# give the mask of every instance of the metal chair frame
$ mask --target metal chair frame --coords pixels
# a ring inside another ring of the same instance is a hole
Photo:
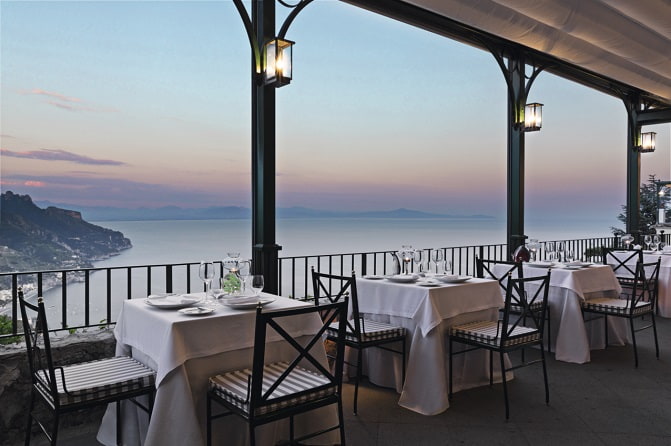
[[[547,305],[548,294],[550,279],[550,270],[543,276],[524,278],[513,278],[510,272],[507,277],[505,304],[503,312],[503,318],[497,322],[497,335],[498,343],[494,344],[450,333],[449,338],[450,359],[449,368],[449,400],[453,398],[453,356],[481,349],[489,350],[489,370],[490,386],[493,385],[493,356],[495,352],[499,353],[505,408],[506,420],[509,419],[509,406],[506,373],[524,367],[539,363],[542,364],[545,392],[545,401],[549,406],[549,388],[543,338],[545,318],[541,317],[541,312],[532,311],[530,307],[540,299],[543,310]],[[533,345],[539,345],[542,359],[527,362],[523,358],[521,363],[509,368],[505,368],[505,355],[514,351],[526,348]],[[537,340],[522,340],[529,334],[519,335],[514,334],[515,329],[524,325],[528,319],[539,335]],[[519,296],[522,309],[522,317],[510,318],[514,295]],[[525,289],[525,285],[530,283],[538,284],[530,299]],[[467,345],[472,347],[455,352],[454,347],[455,342]]]
[[[155,390],[153,386],[133,390],[129,390],[112,395],[84,401],[70,403],[66,405],[61,405],[57,387],[56,372],[57,370],[64,384],[64,391],[67,395],[69,390],[65,386],[65,379],[63,367],[55,366],[52,355],[45,309],[43,298],[39,296],[37,305],[27,302],[24,297],[23,290],[19,288],[18,293],[31,378],[31,391],[29,411],[26,427],[25,442],[26,446],[30,444],[33,420],[35,420],[52,446],[57,445],[59,423],[61,414],[77,411],[83,409],[116,402],[116,433],[117,443],[121,444],[122,433],[121,426],[121,401],[129,400],[146,412],[151,417]],[[46,423],[41,420],[35,412],[36,401],[41,401],[53,417],[51,429],[47,428]],[[148,395],[148,405],[142,404],[135,398]],[[47,400],[44,393],[49,394],[53,401],[53,405]],[[31,318],[29,312],[36,316]],[[43,342],[40,348],[40,337]]]
[[[358,409],[358,390],[362,375],[363,350],[373,347],[401,355],[402,361],[402,381],[405,382],[406,368],[406,339],[405,328],[401,336],[369,340],[364,336],[366,320],[360,316],[356,283],[356,275],[353,271],[351,276],[340,276],[316,272],[312,266],[312,275],[315,304],[319,306],[319,300],[324,298],[331,302],[337,302],[350,295],[351,317],[346,323],[346,328],[356,339],[345,339],[345,345],[357,351],[357,360],[356,364],[345,361],[348,365],[356,367],[357,371],[353,404],[353,412],[356,416]],[[332,281],[337,282],[341,284],[336,294],[331,293],[327,284]],[[401,342],[401,350],[390,348],[385,345]]]
[[[476,256],[476,272],[478,277],[483,278],[487,275],[492,278],[498,281],[504,295],[507,290],[506,283],[508,279],[508,274],[512,274],[512,277],[523,278],[523,266],[521,262],[514,262],[502,260],[496,260],[482,259]],[[545,312],[545,316],[547,323],[547,349],[548,353],[552,353],[551,344],[551,327],[550,304],[548,302]],[[508,270],[503,274],[498,276],[492,272],[491,266],[496,264],[508,266]],[[514,308],[511,309],[511,314],[522,315],[517,309],[520,305],[518,296],[512,296]]]
[[[235,414],[243,418],[248,424],[251,446],[256,444],[255,427],[285,418],[290,418],[290,435],[289,444],[297,445],[306,440],[337,429],[340,431],[341,445],[345,445],[344,421],[342,407],[342,375],[344,356],[344,330],[348,303],[346,299],[340,302],[315,307],[311,306],[279,310],[264,310],[258,305],[256,313],[254,349],[252,371],[248,379],[247,395],[249,405],[246,411],[219,396],[211,388],[207,393],[207,445],[212,445],[212,420]],[[268,326],[295,350],[295,356],[287,368],[272,384],[267,390],[263,391],[266,342]],[[306,361],[329,381],[322,386],[272,399],[272,394],[300,363]],[[338,424],[330,427],[295,438],[293,416],[332,404],[337,404]],[[282,319],[316,312],[323,316],[323,326],[303,347],[278,322]],[[310,350],[321,343],[330,323],[338,321],[343,334],[336,339],[336,353],[333,373],[323,366]],[[283,401],[299,398],[304,394],[335,386],[336,392],[322,397],[257,414],[259,408],[268,408]],[[214,414],[212,405],[214,401],[225,408],[224,412]]]
[[[627,279],[628,288],[623,288],[623,294],[628,297],[627,313],[621,313],[610,310],[606,308],[600,309],[588,306],[588,301],[582,304],[583,319],[585,313],[603,315],[606,347],[608,347],[608,327],[607,320],[608,316],[625,318],[629,320],[630,329],[632,337],[632,342],[634,353],[635,367],[638,368],[638,353],[635,333],[649,328],[653,328],[656,356],[659,360],[659,345],[655,317],[655,309],[657,308],[658,290],[658,281],[661,259],[658,259],[657,262],[645,263],[638,261],[635,268],[635,274],[634,279]],[[636,328],[633,321],[638,318],[643,318],[648,315],[651,317],[651,323],[641,327]],[[637,305],[641,302],[650,302],[649,308],[642,311],[637,310]],[[650,277],[647,277],[646,270],[652,270]],[[599,318],[585,319],[585,321],[590,322]]]

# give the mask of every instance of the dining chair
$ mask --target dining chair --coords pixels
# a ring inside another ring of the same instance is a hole
[[[506,283],[506,295],[502,318],[496,321],[486,320],[479,320],[451,327],[449,334],[449,349],[450,353],[449,374],[449,400],[453,395],[453,366],[454,356],[480,349],[489,350],[489,369],[490,385],[493,385],[493,353],[499,354],[505,405],[506,419],[509,419],[509,407],[506,376],[506,372],[538,363],[542,364],[545,389],[545,402],[549,405],[549,389],[543,339],[544,325],[545,318],[541,317],[547,304],[550,277],[550,270],[543,276],[524,278],[520,277],[516,278],[509,273]],[[521,349],[535,345],[539,346],[541,359],[527,362],[523,358],[521,364],[506,368],[505,363],[506,354]],[[522,309],[522,318],[512,314],[514,296],[519,296],[519,303]],[[458,351],[454,349],[454,343],[465,344],[466,348]],[[537,303],[541,304],[542,312],[531,310]]]
[[[60,366],[56,366],[53,359],[43,297],[38,297],[36,306],[26,301],[22,289],[18,289],[18,293],[31,379],[31,393],[25,440],[25,446],[30,444],[33,420],[35,420],[52,446],[57,444],[59,421],[62,414],[95,406],[116,403],[116,434],[117,444],[122,444],[121,423],[121,401],[127,400],[131,401],[151,416],[156,374],[153,370],[131,357],[122,356]],[[46,428],[48,423],[42,417],[43,411],[36,411],[36,402],[41,402],[53,418],[50,429]],[[148,404],[141,403],[136,398],[144,395],[148,396]]]
[[[476,273],[479,278],[489,278],[497,280],[501,288],[502,296],[505,297],[507,289],[507,281],[510,273],[514,278],[519,278],[523,277],[523,264],[520,262],[515,262],[500,260],[482,259],[476,256]],[[540,314],[543,314],[547,322],[547,351],[552,354],[551,343],[551,325],[550,306],[548,302],[544,313],[540,313],[542,311],[541,302],[536,302],[531,308],[531,310]],[[521,316],[523,312],[519,297],[513,294],[511,308],[511,314]],[[497,264],[501,268],[494,268]]]
[[[375,347],[401,355],[402,367],[402,380],[405,381],[406,365],[406,328],[364,318],[360,316],[355,272],[350,276],[340,276],[316,272],[312,266],[312,276],[315,305],[319,305],[320,299],[325,299],[329,302],[338,302],[349,296],[351,309],[349,317],[346,322],[345,345],[357,351],[357,359],[355,364],[345,361],[349,365],[356,367],[357,371],[355,381],[355,387],[353,405],[353,413],[357,415],[358,405],[358,389],[362,375],[363,351],[368,348]],[[336,339],[341,335],[339,326],[332,324],[327,331],[327,339]],[[388,346],[388,344],[401,343],[401,349],[397,350]],[[335,293],[332,288],[333,283],[339,284]]]
[[[656,356],[659,360],[659,348],[655,317],[656,302],[658,297],[658,281],[661,259],[655,262],[645,263],[639,261],[636,265],[634,279],[630,280],[631,288],[623,288],[620,296],[616,298],[596,298],[583,301],[582,306],[583,313],[589,313],[604,316],[606,346],[608,346],[608,330],[607,317],[611,316],[625,318],[629,320],[634,353],[635,367],[638,367],[638,354],[635,333],[649,328],[653,328]],[[634,320],[639,318],[643,319],[648,314],[651,319],[651,323],[640,327],[635,327]]]
[[[642,249],[632,249],[626,251],[620,248],[603,248],[602,255],[602,262],[606,265],[610,265],[620,284],[626,287],[632,287],[636,274],[636,264],[643,261],[643,253]]]
[[[259,304],[256,311],[255,330],[252,367],[223,373],[210,378],[207,399],[207,446],[212,445],[212,420],[234,414],[244,419],[248,425],[251,446],[256,444],[255,427],[281,419],[289,418],[290,444],[299,444],[305,440],[339,429],[341,445],[345,446],[345,437],[342,404],[342,375],[344,356],[344,331],[348,300],[338,302],[323,305],[264,311]],[[294,433],[294,416],[309,411],[333,404],[337,404],[338,424],[297,438]],[[309,316],[312,312],[324,317],[321,328],[302,345],[282,327],[286,320],[299,316]],[[336,340],[336,351],[332,373],[318,360],[323,353],[323,338],[331,323],[337,323],[342,333]],[[266,352],[274,344],[266,342],[266,336],[274,332],[291,347],[293,359],[266,364]],[[224,412],[213,414],[213,403],[223,406]]]

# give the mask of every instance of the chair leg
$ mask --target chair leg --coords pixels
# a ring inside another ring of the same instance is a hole
[[[404,336],[402,343],[402,385],[404,386],[405,382],[406,372],[406,341]]]
[[[489,381],[490,387],[493,386],[493,350],[489,350]]]
[[[629,318],[630,324],[630,326],[632,338],[632,342],[634,353],[635,364],[635,368],[639,367],[638,366],[638,361],[637,346],[635,336],[634,322],[633,318]]]
[[[338,418],[339,423],[340,439],[340,444],[341,446],[345,446],[346,444],[344,425],[343,409],[342,405],[342,401],[343,400],[339,399],[337,404]]]
[[[250,446],[254,446],[256,445],[255,436],[255,428],[254,424],[250,423],[249,424],[249,428],[250,442]]]
[[[353,407],[353,412],[355,416],[357,414],[358,390],[361,377],[362,373],[362,360],[363,362],[362,355],[363,351],[360,347],[357,351],[357,370],[355,383],[355,387]]]
[[[121,401],[118,401],[115,403],[116,407],[116,444],[121,446],[123,442],[122,438],[121,419],[122,415],[121,410]]]
[[[51,446],[55,446],[57,445],[57,441],[59,424],[59,414],[60,413],[56,412],[54,414],[53,429],[52,431]]]
[[[605,348],[608,348],[609,343],[608,336],[608,330],[607,315],[604,314],[604,323],[605,341]]]
[[[32,413],[34,409],[35,397],[34,391],[31,391],[31,398],[29,407],[28,416],[26,427],[25,442],[24,441],[25,446],[29,446],[31,441],[32,419],[33,421]]]
[[[549,388],[546,363],[544,348],[541,342],[540,349],[541,347],[541,356],[543,372],[545,391],[545,397],[546,405],[549,405]]]
[[[651,312],[652,325],[653,329],[654,337],[656,352],[656,358],[659,359],[659,348],[657,332],[656,325],[655,315]]]
[[[454,356],[453,351],[453,343],[451,335],[449,338],[449,369],[448,392],[448,401],[452,400],[453,392],[453,360]]]
[[[209,392],[206,399],[206,442],[207,446],[211,446],[212,442],[212,429],[211,425],[212,419],[211,420],[212,410],[212,404]]]
[[[552,353],[551,344],[551,335],[552,331],[551,330],[551,323],[550,308],[548,304],[547,309],[547,317],[548,337],[548,353]]]
[[[506,420],[510,419],[509,418],[509,407],[507,390],[506,373],[504,361],[504,355],[503,351],[499,352],[501,369],[504,397],[505,406]]]

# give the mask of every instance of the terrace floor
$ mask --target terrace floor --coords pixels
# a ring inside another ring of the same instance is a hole
[[[456,393],[448,411],[436,416],[423,416],[397,406],[398,395],[393,391],[365,383],[360,391],[358,417],[351,414],[353,385],[346,384],[344,398],[347,440],[348,445],[466,445],[552,445],[671,445],[671,319],[658,319],[661,354],[659,361],[655,359],[652,329],[638,333],[639,355],[639,369],[634,368],[632,346],[614,347],[592,352],[592,362],[581,365],[549,360],[550,406],[544,404],[542,373],[539,365],[515,371],[515,380],[508,386],[511,409],[510,421],[505,421],[502,389],[500,384]],[[76,432],[65,432],[60,444],[68,446],[88,446],[98,444],[95,440],[96,425],[88,429],[78,428]],[[33,446],[47,443],[35,440]]]

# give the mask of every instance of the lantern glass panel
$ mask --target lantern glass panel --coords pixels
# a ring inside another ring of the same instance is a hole
[[[651,152],[655,150],[656,142],[656,133],[654,132],[641,133],[641,152]]]
[[[543,104],[535,103],[525,105],[524,123],[524,127],[526,131],[535,130],[540,130],[542,123],[542,108]]]

